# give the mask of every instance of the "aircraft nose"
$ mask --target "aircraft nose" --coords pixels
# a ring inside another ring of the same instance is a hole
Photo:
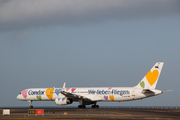
[[[19,99],[19,95],[17,95],[17,99]]]
[[[17,99],[20,100],[22,99],[22,95],[18,94],[20,95],[17,95]]]

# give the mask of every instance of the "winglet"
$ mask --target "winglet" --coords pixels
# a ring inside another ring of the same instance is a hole
[[[65,91],[65,87],[66,83],[64,82],[63,86],[60,92]]]
[[[65,81],[62,88],[65,89],[66,82],[65,84]]]

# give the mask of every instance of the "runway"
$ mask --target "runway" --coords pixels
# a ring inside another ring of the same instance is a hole
[[[180,119],[180,109],[149,109],[143,108],[145,109],[139,108],[100,108],[96,109],[88,108],[84,109],[72,108],[44,108],[44,115],[45,116],[40,115],[34,116],[36,115],[29,115],[28,117],[28,108],[13,108],[15,109],[10,109],[10,116],[0,116],[0,119],[7,120],[13,120],[22,119],[33,120],[40,119],[45,120],[64,119]],[[37,108],[39,109],[43,109],[43,108]]]

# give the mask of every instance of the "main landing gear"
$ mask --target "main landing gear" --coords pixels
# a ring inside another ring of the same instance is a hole
[[[95,101],[91,102],[93,101],[84,101],[81,99],[79,99],[79,104],[81,105],[78,105],[78,108],[86,108],[86,105],[95,104],[90,107],[94,108],[99,108],[99,105],[96,105],[97,102]]]
[[[86,108],[86,106],[84,105],[78,105],[78,108]],[[99,108],[99,105],[93,105],[90,107],[95,108]]]
[[[84,105],[78,105],[78,108],[86,108],[86,106]]]
[[[30,106],[29,107],[29,108],[33,108],[32,103],[32,101],[30,100],[28,101]]]
[[[99,105],[93,105],[90,107],[95,108],[99,108]]]
[[[99,108],[99,106],[98,104],[97,106],[95,101],[94,105],[90,106],[93,108]]]

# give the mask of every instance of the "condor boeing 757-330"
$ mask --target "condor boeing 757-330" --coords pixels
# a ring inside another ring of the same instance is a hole
[[[88,105],[89,105],[93,104],[91,108],[99,108],[99,106],[95,104],[98,102],[102,102],[123,101],[129,101],[141,99],[161,94],[163,91],[155,89],[164,63],[162,62],[157,62],[151,69],[137,85],[133,87],[94,87],[74,88],[76,87],[70,88],[66,88],[65,86],[65,82],[62,88],[32,88],[23,90],[17,97],[18,100],[21,100],[30,102],[30,108],[32,108],[32,101],[54,101],[58,105],[64,105],[71,104],[74,102],[79,102],[79,104],[78,108],[85,108],[87,104]]]

